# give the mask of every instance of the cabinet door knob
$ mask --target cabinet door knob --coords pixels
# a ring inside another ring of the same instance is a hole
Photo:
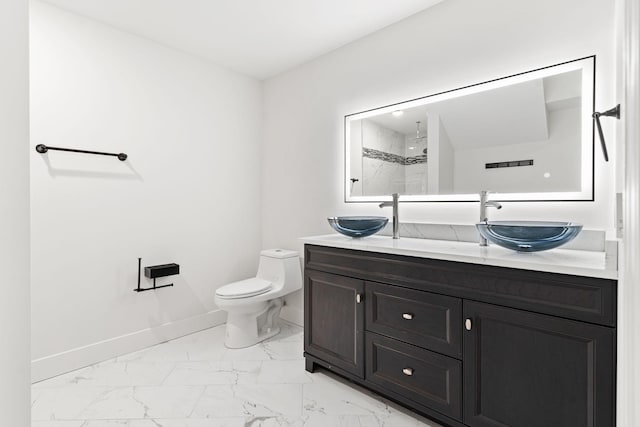
[[[403,313],[402,316],[404,319],[409,320],[413,319],[414,315],[411,313]]]
[[[362,294],[358,293],[356,295],[356,301],[358,304],[362,302],[363,296],[362,298]]]
[[[469,331],[472,330],[472,320],[469,318],[468,317],[465,321],[465,329]]]
[[[413,368],[403,368],[402,373],[408,376],[412,376],[414,371]]]

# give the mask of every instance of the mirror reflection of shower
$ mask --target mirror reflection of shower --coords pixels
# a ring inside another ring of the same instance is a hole
[[[410,140],[409,144],[407,147],[408,150],[413,150],[417,153],[421,151],[423,154],[427,154],[427,142],[428,142],[426,133],[421,135],[421,121],[416,121],[416,135],[414,139]]]
[[[427,135],[428,121],[422,119],[415,121],[415,133],[410,133],[406,134],[405,141],[406,152],[404,165],[405,183],[405,190],[404,194],[410,195],[426,193],[428,190],[428,164],[427,153],[428,139]]]

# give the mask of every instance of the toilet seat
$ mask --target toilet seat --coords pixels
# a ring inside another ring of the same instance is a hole
[[[216,296],[225,299],[233,299],[246,298],[259,295],[268,292],[271,288],[271,282],[266,280],[255,278],[248,279],[226,285],[216,290]]]

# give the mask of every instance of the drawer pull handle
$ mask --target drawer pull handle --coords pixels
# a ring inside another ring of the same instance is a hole
[[[403,313],[402,317],[407,320],[409,320],[413,319],[414,315],[411,313]]]
[[[357,293],[356,296],[356,301],[359,305],[362,301],[362,295],[359,293]]]
[[[465,327],[467,331],[471,331],[472,329],[472,320],[469,318],[468,317],[465,321]]]
[[[405,368],[402,370],[403,374],[404,374],[408,376],[412,376],[414,371],[413,368]]]

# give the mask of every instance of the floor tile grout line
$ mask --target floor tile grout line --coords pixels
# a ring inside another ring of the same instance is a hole
[[[165,386],[168,384],[165,384],[166,381],[176,369],[178,365],[179,362],[174,362],[172,368],[162,380],[159,385],[160,386]]]

